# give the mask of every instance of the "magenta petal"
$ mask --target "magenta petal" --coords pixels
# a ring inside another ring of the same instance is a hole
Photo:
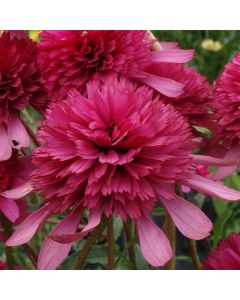
[[[0,126],[0,161],[8,160],[11,156],[12,152],[12,148],[9,142],[9,139],[6,131],[4,127],[2,126]]]
[[[182,234],[191,239],[198,240],[207,237],[212,229],[212,224],[208,217],[202,212],[199,208],[188,201],[172,193],[166,191],[166,193],[164,193],[164,197],[161,197],[160,201],[167,210],[174,222],[177,227]]]
[[[175,63],[184,63],[188,62],[193,59],[194,54],[194,50],[173,49],[166,49],[165,47],[165,50],[159,51],[153,51],[152,54],[152,61],[160,62]]]
[[[191,178],[188,179],[181,183],[185,184],[202,193],[225,200],[231,201],[235,201],[240,200],[240,192],[225,186],[221,183],[220,182],[216,182],[210,179],[194,174]]]
[[[144,257],[148,263],[155,267],[164,265],[168,261],[172,258],[172,250],[169,242],[167,238],[161,229],[148,217],[143,215],[139,218],[136,221],[140,245],[141,252]]]
[[[161,40],[161,45],[164,50],[169,49],[178,49],[178,43],[176,42],[167,42],[163,41],[163,43]]]
[[[19,116],[16,111],[11,111],[8,122],[8,135],[9,139],[12,143],[12,147],[18,149],[19,149],[22,147],[29,147],[30,145],[30,140],[27,132],[19,117]],[[13,142],[14,140],[17,144],[16,146]]]
[[[0,210],[11,222],[15,222],[18,219],[19,215],[19,210],[18,206],[14,200],[9,199],[0,197]]]
[[[101,210],[98,208],[91,211],[90,211],[88,223],[85,227],[81,232],[74,233],[72,234],[63,234],[59,235],[56,233],[51,233],[49,237],[56,241],[63,244],[70,243],[79,239],[85,236],[94,228],[100,224],[101,218]]]
[[[220,180],[230,175],[237,169],[240,159],[240,146],[238,145],[233,145],[229,151],[225,154],[224,159],[229,160],[236,160],[239,162],[234,165],[230,167],[219,168],[213,176],[212,178],[215,180]]]
[[[9,32],[14,34],[20,38],[27,39],[28,37],[25,31],[26,30],[6,30]]]
[[[57,268],[63,261],[69,253],[72,245],[72,243],[64,244],[54,241],[50,238],[48,236],[43,243],[40,252],[38,262],[38,269],[43,270],[52,270]],[[66,217],[51,231],[50,235],[58,235],[72,233],[70,232],[75,232],[78,225],[80,221],[82,214],[82,208],[78,208],[74,209],[71,214]]]
[[[182,93],[184,85],[174,80],[168,78],[160,77],[151,74],[145,73],[144,72],[145,77],[140,79],[142,82],[150,86],[158,91],[163,94],[169,97],[173,97],[173,98],[177,97]]]
[[[17,187],[10,190],[7,190],[0,194],[1,196],[12,199],[18,199],[25,196],[30,193],[33,189],[33,188],[30,183],[31,182],[27,182],[22,185]]]
[[[216,166],[232,166],[236,165],[237,161],[236,160],[232,160],[216,158],[210,156],[200,155],[196,155],[192,154],[191,156],[193,159],[194,163],[198,164]]]
[[[21,245],[27,243],[41,226],[51,213],[46,207],[43,207],[38,210],[34,212],[24,219],[23,221],[9,239],[7,240],[6,245],[9,246],[14,246]]]

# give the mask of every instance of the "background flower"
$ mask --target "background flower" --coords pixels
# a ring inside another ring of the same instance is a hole
[[[183,86],[179,83],[166,76],[159,77],[147,72],[146,68],[152,63],[160,64],[164,62],[173,62],[184,63],[192,59],[194,50],[169,49],[164,49],[161,51],[151,51],[151,46],[155,42],[149,38],[149,32],[142,30],[72,30],[58,31],[44,31],[40,34],[41,40],[39,44],[39,55],[38,60],[45,86],[49,93],[49,101],[57,101],[65,97],[70,89],[74,88],[84,95],[86,92],[86,83],[95,77],[104,79],[108,76],[116,73],[127,77],[133,80],[147,84],[165,95],[174,97],[180,94]]]
[[[25,128],[21,121],[19,113],[22,110],[30,103],[37,106],[41,106],[44,94],[40,82],[40,75],[39,75],[36,63],[36,46],[33,42],[26,38],[20,38],[15,34],[7,32],[3,32],[0,36],[0,137],[1,141],[0,146],[0,161],[6,160],[11,157],[12,149],[13,148],[19,149],[30,145],[29,138]]]
[[[203,265],[203,269],[208,270],[240,270],[240,234],[238,233],[232,233],[228,238],[221,241],[219,245],[207,258],[204,262]]]

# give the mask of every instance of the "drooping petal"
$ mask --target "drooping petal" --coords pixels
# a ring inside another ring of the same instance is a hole
[[[57,268],[63,261],[69,253],[72,245],[72,243],[64,244],[53,241],[51,238],[47,237],[44,242],[41,248],[38,261],[38,269],[43,270],[52,270]],[[69,233],[75,232],[78,225],[80,221],[82,214],[82,208],[77,207],[66,217],[51,231],[50,235],[71,234]]]
[[[1,196],[12,199],[18,199],[25,196],[30,193],[33,189],[33,188],[30,182],[26,182],[20,186],[12,189],[11,190],[7,190],[0,194]]]
[[[225,159],[215,158],[210,156],[200,155],[196,155],[192,154],[191,157],[193,158],[193,162],[195,163],[210,166],[208,165],[215,166],[235,166],[237,163],[237,161],[232,159]]]
[[[20,120],[18,115],[17,112],[13,111],[10,112],[8,123],[8,136],[13,148],[19,149],[22,147],[29,147],[30,145],[30,140],[27,132],[24,126]]]
[[[240,146],[238,145],[233,145],[229,151],[225,154],[224,159],[229,160],[236,160],[238,163],[229,167],[225,167],[219,168],[213,176],[212,178],[215,180],[220,180],[230,175],[237,169],[240,159]]]
[[[194,174],[189,179],[182,181],[182,183],[187,185],[205,194],[220,198],[221,199],[229,201],[235,201],[240,200],[240,192],[225,186],[221,183],[220,182],[216,182],[210,179]]]
[[[57,231],[55,234],[55,232],[50,234],[50,238],[51,238],[55,241],[65,244],[70,243],[79,239],[85,236],[94,228],[100,224],[101,218],[101,210],[98,208],[91,210],[89,216],[88,223],[85,227],[81,232],[73,233],[66,233],[59,235]]]
[[[45,206],[34,212],[24,219],[23,221],[9,239],[7,240],[6,245],[9,246],[15,246],[24,244],[28,242],[42,225],[47,218],[48,218],[51,213],[52,212],[48,210],[46,206]]]
[[[148,263],[155,267],[164,265],[167,261],[171,259],[172,255],[172,250],[169,242],[167,238],[160,228],[148,217],[143,215],[136,220],[137,227],[140,245],[140,247],[142,254]]]
[[[9,139],[6,131],[4,127],[2,126],[0,126],[0,161],[8,160],[11,156],[12,152],[12,148],[9,142]]]
[[[142,78],[141,79],[142,82],[150,86],[158,91],[163,94],[169,97],[177,97],[182,93],[184,85],[174,80],[168,78],[160,77],[151,74],[145,73],[143,74],[146,75]]]
[[[193,59],[194,54],[194,50],[173,49],[172,49],[165,49],[161,51],[154,51],[151,56],[153,61],[158,62],[177,63],[184,63],[188,62]]]
[[[18,206],[14,200],[1,197],[0,198],[0,210],[11,222],[15,222],[18,219],[19,215],[19,210]]]
[[[178,196],[173,193],[166,191],[160,199],[160,201],[167,210],[174,222],[177,227],[182,234],[191,239],[197,240],[202,239],[209,235],[209,234],[212,229],[212,224],[208,217],[202,212],[199,208],[188,201]]]

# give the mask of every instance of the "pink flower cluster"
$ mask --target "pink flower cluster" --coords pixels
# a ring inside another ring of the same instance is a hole
[[[152,40],[147,31],[102,30],[98,31],[42,31],[40,43],[30,42],[28,38],[4,32],[0,37],[0,210],[13,223],[20,217],[19,207],[14,199],[22,198],[33,190],[39,191],[44,205],[26,217],[7,241],[6,246],[14,246],[27,243],[53,213],[65,216],[46,237],[40,250],[37,269],[56,269],[69,253],[73,242],[83,237],[100,224],[103,216],[108,217],[114,214],[125,222],[129,217],[136,225],[142,255],[152,266],[162,266],[172,258],[172,250],[166,235],[151,219],[152,210],[159,203],[167,210],[179,231],[188,238],[198,240],[208,236],[212,229],[212,223],[199,208],[176,193],[175,188],[180,185],[187,186],[202,193],[230,201],[239,201],[240,193],[210,178],[209,166],[216,166],[224,169],[234,169],[237,163],[237,155],[215,155],[215,157],[192,153],[206,141],[204,136],[197,131],[195,126],[206,127],[214,133],[217,147],[221,138],[230,139],[232,149],[239,145],[238,125],[231,119],[235,125],[227,124],[230,118],[223,122],[213,99],[212,88],[205,78],[194,69],[183,65],[193,58],[194,50],[181,50],[176,43],[161,43],[161,51],[153,50],[156,40]],[[36,136],[40,145],[33,150],[33,167],[30,163],[30,156],[19,155],[14,148],[20,151],[29,146],[29,138],[19,114],[29,103],[43,114],[42,125]],[[228,126],[229,135],[220,134],[213,116],[209,112],[210,106],[214,109],[220,125]],[[85,211],[89,213],[88,223],[82,230],[78,230]]]

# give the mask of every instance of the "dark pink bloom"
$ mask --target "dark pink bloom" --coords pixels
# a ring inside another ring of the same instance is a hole
[[[194,68],[190,67],[185,67],[181,64],[165,63],[160,64],[152,64],[148,69],[148,71],[156,76],[164,76],[172,79],[182,84],[183,84],[183,90],[181,94],[176,97],[161,97],[162,101],[174,105],[175,109],[185,116],[191,125],[206,127],[212,129],[214,124],[210,117],[209,111],[211,104],[211,87],[206,78],[199,74]]]
[[[192,239],[201,239],[208,235],[212,227],[210,220],[203,214],[201,210],[186,200],[176,195],[173,189],[176,183],[185,184],[201,192],[232,201],[240,199],[240,193],[194,173],[196,164],[230,164],[219,159],[191,154],[193,145],[188,125],[183,116],[170,105],[163,104],[157,97],[153,99],[153,91],[146,86],[138,87],[129,80],[110,78],[102,86],[93,82],[87,85],[87,99],[75,90],[71,92],[66,100],[52,104],[47,111],[45,121],[39,133],[39,139],[42,145],[34,150],[34,163],[36,168],[33,174],[33,184],[36,189],[41,191],[46,204],[24,220],[7,242],[9,246],[27,243],[51,214],[68,212],[67,216],[52,230],[44,242],[40,251],[38,269],[55,269],[68,254],[74,241],[83,237],[100,223],[102,214],[108,217],[113,213],[125,221],[128,217],[135,221],[137,227],[141,250],[144,257],[152,266],[161,266],[169,260],[172,254],[170,245],[165,235],[150,217],[151,212],[158,200],[168,210],[176,225],[183,234]],[[76,232],[85,208],[89,211],[89,222],[82,231]]]
[[[38,72],[35,60],[36,60],[36,46],[30,39],[22,39],[12,33],[4,32],[0,36],[0,142],[0,161],[6,160],[11,158],[12,148],[20,149],[22,147],[29,147],[29,137],[20,119],[19,112],[23,109],[30,103],[37,105],[39,105],[44,94],[41,89],[40,80],[40,76]]]
[[[22,221],[22,219],[26,217],[26,203],[23,199],[19,199],[30,193],[32,189],[29,179],[29,175],[31,171],[31,157],[26,156],[22,157],[17,157],[17,154],[14,152],[12,156],[9,160],[0,162],[0,210],[13,224],[17,224],[16,222]],[[3,233],[0,233],[0,240],[4,239]],[[0,222],[0,229],[1,227],[1,220]]]
[[[231,63],[227,64],[216,82],[213,101],[212,106],[215,116],[218,122],[217,123],[220,128],[219,136],[217,136],[217,140],[222,140],[222,147],[221,156],[227,159],[237,160],[240,161],[240,87],[240,53],[238,53],[233,59]],[[214,178],[218,180],[227,176],[231,174],[237,167],[237,165],[231,167],[225,168],[220,168],[215,174]],[[215,152],[219,154],[218,144]]]
[[[240,270],[240,233],[232,233],[228,238],[221,241],[219,245],[207,258],[203,264],[203,269],[208,270]]]
[[[193,50],[170,49],[166,48],[161,51],[151,51],[151,47],[154,41],[149,39],[149,32],[142,30],[87,30],[69,30],[61,31],[42,31],[41,36],[42,41],[39,44],[39,63],[44,83],[50,95],[50,101],[54,101],[65,98],[68,92],[72,88],[76,89],[85,96],[86,92],[86,83],[96,77],[104,79],[112,74],[118,74],[123,75],[133,80],[147,84],[161,93],[170,97],[177,97],[182,91],[184,85],[172,79],[166,73],[161,76],[156,76],[147,71],[147,67],[153,63],[159,65],[165,62],[182,64],[192,59],[194,53]]]

